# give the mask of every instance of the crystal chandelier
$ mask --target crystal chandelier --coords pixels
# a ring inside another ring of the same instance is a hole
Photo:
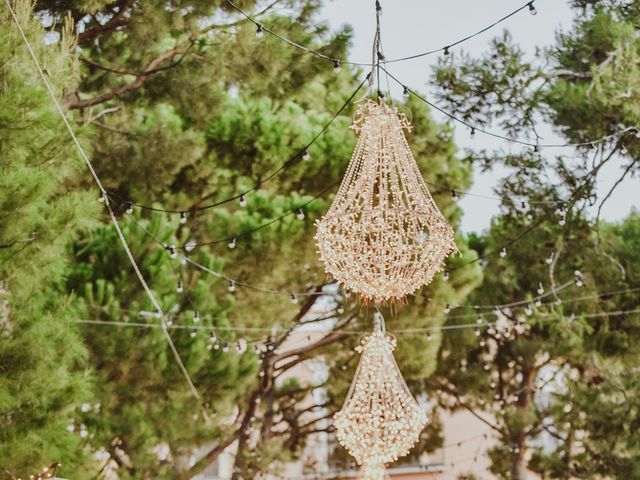
[[[363,338],[356,350],[362,354],[352,383],[342,408],[333,418],[338,441],[362,467],[362,478],[369,480],[383,480],[385,473],[385,464],[394,461],[407,454],[419,438],[420,433],[427,421],[426,412],[420,407],[411,394],[395,361],[393,354],[396,344],[395,339],[385,334],[382,316],[377,314],[373,333]]]
[[[411,130],[410,121],[393,106],[369,100],[358,109],[352,128],[359,134],[357,145],[339,190],[327,214],[317,222],[316,239],[319,253],[327,271],[345,288],[377,303],[401,299],[431,281],[445,259],[456,247],[453,239],[454,233],[434,202],[422,177],[402,130]]]

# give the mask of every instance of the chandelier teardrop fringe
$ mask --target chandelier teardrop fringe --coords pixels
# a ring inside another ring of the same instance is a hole
[[[397,340],[385,333],[384,320],[381,315],[376,313],[373,333],[363,338],[356,350],[362,354],[348,393],[342,408],[334,417],[334,424],[338,441],[355,459],[362,468],[361,477],[366,480],[383,480],[385,476],[385,464],[396,461],[400,457],[406,455],[418,440],[421,432],[427,422],[427,415],[413,397],[398,367],[393,354]]]
[[[388,105],[381,101],[368,100],[358,110],[351,128],[360,136],[338,192],[327,214],[317,222],[316,240],[319,254],[327,272],[345,289],[359,294],[363,299],[378,304],[402,299],[424,285],[429,284],[440,269],[445,258],[456,249],[453,230],[437,207],[423,179],[402,129],[410,131],[411,125],[405,115],[399,113],[396,107]]]

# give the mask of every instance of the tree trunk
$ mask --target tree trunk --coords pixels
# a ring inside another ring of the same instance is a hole
[[[518,451],[512,454],[511,467],[511,480],[526,480],[528,477],[528,473],[526,464],[524,458],[525,450],[522,445],[520,445]]]

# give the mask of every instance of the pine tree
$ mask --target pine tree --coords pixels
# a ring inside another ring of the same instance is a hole
[[[494,40],[490,52],[478,59],[464,55],[442,62],[433,78],[440,87],[439,97],[455,113],[475,125],[500,124],[510,136],[537,142],[536,123],[541,119],[551,120],[571,141],[588,143],[603,136],[617,134],[611,140],[578,148],[572,157],[524,148],[520,152],[482,151],[475,155],[476,164],[488,169],[505,165],[512,174],[500,182],[496,191],[502,196],[501,211],[487,234],[472,243],[476,250],[494,255],[484,268],[484,282],[470,298],[474,303],[507,304],[529,298],[529,303],[506,307],[478,319],[480,339],[470,331],[447,336],[440,353],[438,372],[430,383],[445,408],[469,410],[483,419],[498,436],[499,444],[490,451],[493,471],[501,478],[524,479],[529,468],[552,478],[594,477],[604,474],[632,478],[637,470],[635,443],[616,429],[605,426],[597,414],[608,411],[611,422],[626,429],[635,423],[634,416],[618,416],[623,405],[633,407],[621,398],[637,396],[636,385],[624,375],[637,351],[637,314],[608,315],[604,312],[633,309],[637,304],[634,294],[605,296],[601,293],[635,288],[630,259],[627,229],[637,221],[633,216],[621,226],[599,226],[600,210],[611,194],[598,195],[595,184],[602,167],[619,159],[623,169],[619,182],[638,168],[637,102],[629,101],[637,93],[638,63],[637,8],[628,2],[605,2],[574,2],[581,13],[571,32],[559,36],[557,46],[545,53],[544,62],[529,63],[508,34]],[[502,244],[518,235],[520,240],[506,248],[504,258],[497,256]],[[542,436],[548,439],[552,450],[535,447]],[[574,284],[556,295],[551,292],[566,281]],[[497,321],[502,328],[485,326],[487,320]],[[606,451],[605,445],[617,445],[615,451]],[[541,291],[547,300],[534,301]]]
[[[2,475],[27,476],[54,462],[64,463],[67,472],[82,471],[77,468],[85,460],[81,447],[84,440],[67,429],[75,407],[91,400],[92,378],[85,346],[76,326],[72,322],[78,315],[72,299],[65,291],[64,273],[71,259],[68,244],[93,223],[99,212],[95,194],[84,191],[81,185],[84,168],[44,87],[36,75],[34,67],[5,5],[0,11],[0,61],[3,65],[0,84],[0,238],[0,468]],[[45,68],[58,93],[78,81],[78,64],[68,52],[73,38],[66,27],[58,44],[45,45],[43,28],[32,17],[28,3],[18,2],[15,6],[20,21],[40,57],[46,59]]]
[[[108,190],[143,273],[177,328],[169,331],[213,421],[206,425],[158,328],[136,328],[133,323],[158,321],[142,313],[151,309],[110,226],[96,227],[71,244],[76,261],[65,270],[65,287],[73,296],[74,318],[114,324],[84,324],[79,329],[94,379],[90,401],[75,401],[64,422],[83,438],[81,445],[69,445],[64,455],[76,455],[92,473],[114,468],[121,478],[191,477],[216,458],[225,446],[238,439],[237,475],[276,468],[279,461],[298,455],[317,418],[298,416],[313,385],[277,380],[289,368],[275,369],[276,362],[296,362],[317,356],[330,360],[331,380],[327,385],[329,414],[339,407],[353,371],[351,344],[357,339],[335,330],[322,342],[305,345],[301,351],[278,351],[283,335],[254,334],[260,352],[235,353],[235,343],[241,338],[224,327],[294,328],[319,298],[313,296],[293,306],[287,292],[278,298],[238,287],[232,294],[226,281],[182,264],[162,246],[220,239],[263,225],[306,202],[341,178],[355,140],[348,130],[351,108],[346,108],[310,149],[311,161],[297,161],[282,174],[263,184],[259,182],[299,151],[328,123],[365,75],[346,68],[337,76],[329,63],[300,52],[268,36],[258,41],[254,25],[226,18],[227,2],[180,2],[179,8],[166,8],[166,2],[42,2],[35,5],[42,16],[60,22],[69,12],[78,34],[76,52],[82,65],[77,82],[64,82],[64,105],[77,115],[78,125],[91,124],[91,157]],[[324,288],[329,282],[316,259],[313,221],[330,205],[330,191],[304,209],[305,219],[293,215],[240,239],[232,250],[225,241],[194,250],[189,257],[230,278],[284,292]],[[438,205],[455,226],[461,216],[450,196],[451,188],[467,188],[471,171],[459,160],[447,128],[433,123],[427,111],[410,102],[416,128],[410,139],[422,170],[429,173],[429,181],[444,185],[433,189]],[[432,301],[416,296],[401,316],[387,315],[389,328],[436,326],[444,322],[443,305],[462,302],[480,278],[476,265],[456,270],[449,282],[437,281],[426,290]],[[330,55],[345,57],[349,30],[330,36],[324,26],[315,24],[316,3],[290,1],[291,18],[269,13],[260,19],[300,43],[316,47]],[[421,380],[434,370],[439,335],[401,338],[397,358],[417,394],[422,387]],[[370,329],[370,319],[353,298],[336,297],[335,315],[343,328]],[[187,224],[180,223],[178,214],[151,213],[135,207],[133,216],[125,216],[125,199],[187,213]],[[200,212],[198,208],[259,184],[259,189],[247,196],[244,208],[238,201]],[[464,255],[451,264],[452,268],[475,258],[461,235],[457,242]],[[198,325],[210,327],[219,341],[211,343],[209,331],[191,336],[196,311],[200,313]],[[253,452],[246,448],[251,433],[260,431],[260,439]],[[226,23],[203,28],[205,19],[223,17]],[[73,478],[84,478],[83,470],[75,468]],[[183,293],[175,291],[179,281],[183,281]],[[286,435],[274,433],[284,425]],[[62,41],[55,48],[70,48]]]

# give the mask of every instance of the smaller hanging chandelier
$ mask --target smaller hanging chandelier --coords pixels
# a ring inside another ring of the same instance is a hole
[[[357,293],[366,300],[372,300],[377,303],[402,299],[424,285],[429,284],[445,259],[455,248],[454,233],[432,198],[406,140],[403,129],[410,130],[411,126],[407,118],[382,100],[376,102],[369,100],[358,109],[352,128],[359,134],[358,142],[339,190],[327,214],[317,222],[316,238],[318,251],[327,271],[346,289]]]
[[[426,413],[418,404],[410,392],[394,359],[393,352],[396,346],[396,340],[384,332],[384,320],[380,314],[375,315],[373,333],[363,338],[356,350],[362,354],[353,380],[341,410],[334,415],[334,423],[338,441],[355,459],[362,468],[362,478],[368,480],[383,480],[385,475],[385,464],[396,461],[400,457],[406,455],[417,441],[427,421]]]

